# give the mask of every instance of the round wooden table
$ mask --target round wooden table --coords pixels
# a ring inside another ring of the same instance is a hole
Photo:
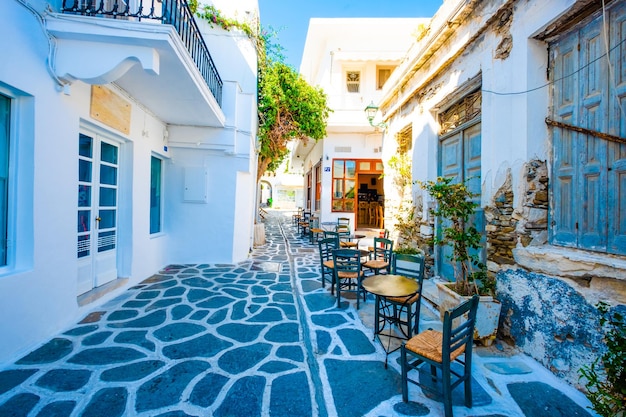
[[[400,275],[383,274],[379,275],[373,275],[363,280],[362,285],[365,290],[377,296],[390,297],[399,297],[412,295],[418,292],[419,288],[419,284],[416,280]]]
[[[401,275],[383,274],[371,276],[363,280],[362,285],[365,290],[376,296],[374,332],[374,337],[378,339],[386,353],[385,364],[387,368],[387,363],[388,355],[399,348],[390,349],[391,343],[391,338],[402,339],[406,338],[391,334],[391,331],[383,336],[387,338],[387,344],[386,348],[381,338],[382,331],[385,327],[385,319],[382,328],[379,323],[380,317],[379,311],[380,305],[380,297],[404,297],[413,295],[419,291],[419,283],[415,280]],[[391,321],[389,324],[394,325]]]

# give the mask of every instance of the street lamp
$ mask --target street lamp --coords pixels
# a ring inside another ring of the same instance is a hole
[[[378,127],[385,128],[387,127],[387,124],[383,122],[378,123],[374,123],[373,121],[379,109],[379,107],[375,105],[373,101],[365,108],[365,110],[366,116],[370,125],[374,127]]]

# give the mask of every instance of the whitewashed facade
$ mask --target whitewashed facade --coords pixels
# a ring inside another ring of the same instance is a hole
[[[340,217],[349,217],[352,229],[367,222],[359,221],[358,204],[358,190],[367,189],[384,200],[384,190],[380,175],[384,172],[381,157],[383,129],[369,125],[364,110],[369,103],[379,101],[385,81],[400,63],[414,39],[413,34],[420,24],[428,23],[428,19],[408,18],[315,18],[310,20],[300,70],[301,75],[312,85],[321,87],[326,94],[328,107],[332,109],[327,124],[327,137],[317,142],[310,140],[300,141],[292,151],[290,171],[302,172],[304,181],[304,199],[298,205],[314,213],[321,222],[331,222]],[[347,171],[354,168],[354,174],[348,178],[336,173],[343,167]]]
[[[0,67],[0,104],[2,140],[2,264],[0,268],[0,335],[0,363],[10,362],[79,319],[104,302],[172,263],[231,263],[246,260],[253,241],[256,187],[256,54],[251,41],[240,31],[228,32],[199,21],[200,36],[192,46],[176,29],[193,26],[180,20],[165,23],[145,17],[89,15],[90,1],[6,0],[0,6],[0,33],[3,55]],[[157,18],[166,6],[169,18],[184,18],[183,2],[154,2]],[[240,16],[258,17],[257,1],[238,2]],[[202,49],[202,38],[214,62],[215,72],[208,68],[207,56],[191,46]],[[130,14],[140,2],[129,1]],[[218,74],[221,83],[206,75]],[[114,1],[103,2],[110,11]]]
[[[479,195],[485,238],[485,257],[489,269],[498,279],[498,297],[503,305],[499,332],[556,373],[574,384],[578,383],[578,369],[598,356],[603,347],[594,304],[606,300],[613,308],[623,308],[626,303],[626,182],[626,78],[624,54],[626,3],[619,1],[601,3],[575,0],[531,1],[500,0],[478,1],[446,0],[386,85],[379,106],[388,128],[382,150],[385,162],[399,151],[396,138],[409,131],[413,180],[433,180],[439,175],[468,181],[472,190]],[[423,238],[431,237],[435,224],[427,210],[432,206],[427,195],[414,184],[411,194],[421,216]],[[430,254],[434,260],[433,274],[451,278],[451,265],[439,249]],[[384,179],[388,200],[394,200],[391,174]]]

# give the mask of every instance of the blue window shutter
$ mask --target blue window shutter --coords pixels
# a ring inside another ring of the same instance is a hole
[[[553,243],[566,246],[577,246],[577,233],[576,220],[578,216],[577,191],[577,158],[578,152],[577,139],[578,135],[566,129],[553,128],[553,168],[551,212],[551,226],[550,230]],[[554,85],[554,118],[565,123],[576,124],[578,113],[578,96],[577,92],[578,76],[575,70],[578,65],[578,36],[571,36],[550,48],[554,61],[553,65],[554,71],[553,76],[556,81]]]
[[[616,254],[626,255],[626,144],[609,143],[608,164],[609,170],[607,175],[608,179],[608,226],[608,243],[607,251]],[[626,129],[626,124],[624,124],[624,129]]]
[[[586,249],[606,251],[607,221],[607,186],[606,171],[607,141],[590,135],[579,134],[579,188],[582,199],[576,203],[582,205],[579,220],[579,246]],[[606,60],[600,59],[604,52],[604,46],[600,22],[597,20],[585,26],[580,33],[580,41],[579,65],[581,69],[580,74],[580,104],[579,125],[586,128],[605,133],[608,129],[607,117],[608,91]]]
[[[440,148],[441,152],[439,162],[439,175],[448,178],[454,178],[455,182],[462,180],[463,159],[462,132],[459,132],[441,141]],[[451,246],[441,247],[437,247],[437,257],[438,271],[439,275],[451,281],[454,281],[454,268],[453,264],[449,259],[452,253]],[[443,225],[441,219],[437,219],[437,233],[440,237]]]
[[[473,200],[480,205],[481,183],[481,124],[477,123],[441,141],[441,151],[439,163],[439,175],[448,178],[454,178],[458,182],[469,180],[467,184],[471,192],[477,195]],[[449,258],[452,253],[451,246],[438,248],[438,271],[441,276],[450,280],[454,280],[454,267]],[[470,222],[484,235],[484,211],[479,208]],[[443,224],[439,223],[437,233],[439,234]],[[480,258],[484,261],[485,253],[479,253]]]
[[[608,143],[607,170],[607,178],[608,200],[607,206],[608,214],[608,234],[607,251],[616,254],[626,255],[626,144]],[[616,6],[610,12],[609,24],[610,28],[609,45],[611,59],[613,82],[608,89],[615,88],[615,94],[609,91],[609,112],[606,116],[609,120],[609,132],[622,138],[626,137],[626,116],[622,110],[626,110],[626,68],[624,64],[626,60],[626,50],[622,47],[615,47],[626,39],[626,2]]]

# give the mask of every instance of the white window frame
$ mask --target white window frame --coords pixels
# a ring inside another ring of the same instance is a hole
[[[0,94],[10,99],[9,156],[7,218],[7,249],[6,264],[0,266],[0,277],[13,274],[33,268],[34,236],[34,198],[33,194],[34,186],[34,98],[4,84],[0,83]]]

